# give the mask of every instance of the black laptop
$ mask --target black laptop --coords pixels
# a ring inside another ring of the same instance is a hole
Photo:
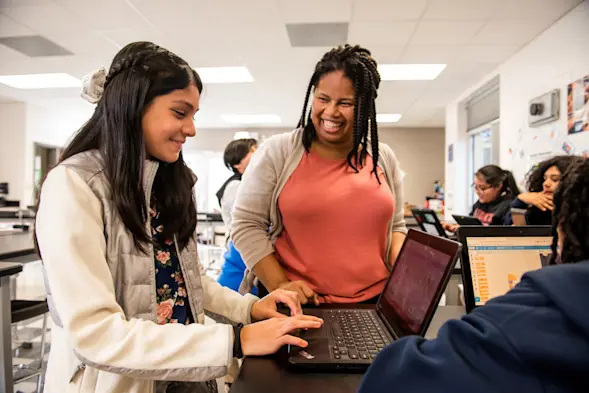
[[[290,365],[311,371],[365,370],[381,350],[388,344],[402,337],[410,335],[419,335],[424,336],[437,308],[461,249],[461,243],[415,230],[409,230],[408,234],[375,308],[349,308],[334,306],[329,308],[305,309],[305,314],[314,315],[324,319],[324,325],[319,329],[311,329],[301,333],[301,337],[308,341],[308,347],[303,349],[295,346],[288,346],[288,361]]]
[[[430,234],[437,235],[455,240],[455,235],[452,233],[445,230],[440,222],[436,213],[434,210],[423,208],[419,209],[414,207],[411,211],[417,222],[421,230]]]
[[[481,226],[484,224],[477,218],[472,216],[464,215],[452,215],[452,216],[457,223],[462,226]]]
[[[469,312],[495,297],[504,295],[518,283],[524,273],[546,266],[550,261],[552,253],[551,247],[553,239],[550,226],[467,226],[458,228],[458,236],[462,246],[462,270],[466,311]]]

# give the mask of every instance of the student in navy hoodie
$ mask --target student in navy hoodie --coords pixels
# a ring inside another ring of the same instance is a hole
[[[581,160],[565,175],[554,197],[553,254],[552,265],[560,258],[562,264],[551,266],[526,274],[518,285],[506,295],[492,300],[460,319],[449,321],[440,329],[437,339],[427,340],[416,336],[404,338],[390,345],[381,352],[367,372],[359,389],[360,393],[409,392],[434,392],[438,393],[473,392],[479,393],[512,392],[532,393],[589,392],[589,311],[589,160]],[[557,258],[557,246],[562,251]]]

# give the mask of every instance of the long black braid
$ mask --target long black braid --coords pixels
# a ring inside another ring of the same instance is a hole
[[[316,137],[316,132],[308,111],[308,104],[312,89],[316,88],[321,78],[330,72],[343,71],[345,76],[351,80],[355,88],[354,107],[354,123],[353,146],[347,158],[348,165],[358,173],[357,163],[364,164],[368,150],[368,140],[370,139],[373,163],[373,171],[379,184],[380,182],[377,172],[379,155],[375,100],[377,96],[377,92],[381,79],[377,69],[377,63],[371,56],[370,51],[357,45],[355,46],[346,45],[337,47],[326,53],[316,66],[307,90],[301,116],[298,124],[298,128],[303,128],[303,144],[307,152],[310,150],[312,142]]]
[[[552,229],[553,239],[551,264],[555,264],[557,259],[558,237],[558,227],[564,233],[563,246],[560,252],[562,263],[573,263],[589,259],[589,159],[583,159],[572,165],[564,175],[554,196],[553,224]]]

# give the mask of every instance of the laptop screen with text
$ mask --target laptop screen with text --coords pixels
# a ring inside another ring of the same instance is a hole
[[[546,265],[549,261],[552,253],[551,249],[552,237],[547,236],[538,237],[524,236],[522,237],[467,237],[466,239],[475,305],[479,306],[483,305],[492,298],[503,295],[519,283],[523,274],[529,271],[536,270]]]

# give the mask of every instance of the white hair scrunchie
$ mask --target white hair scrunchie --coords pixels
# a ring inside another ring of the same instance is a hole
[[[95,104],[99,101],[102,96],[107,76],[107,71],[103,66],[90,74],[84,76],[82,83],[82,90],[81,97],[90,103]]]

